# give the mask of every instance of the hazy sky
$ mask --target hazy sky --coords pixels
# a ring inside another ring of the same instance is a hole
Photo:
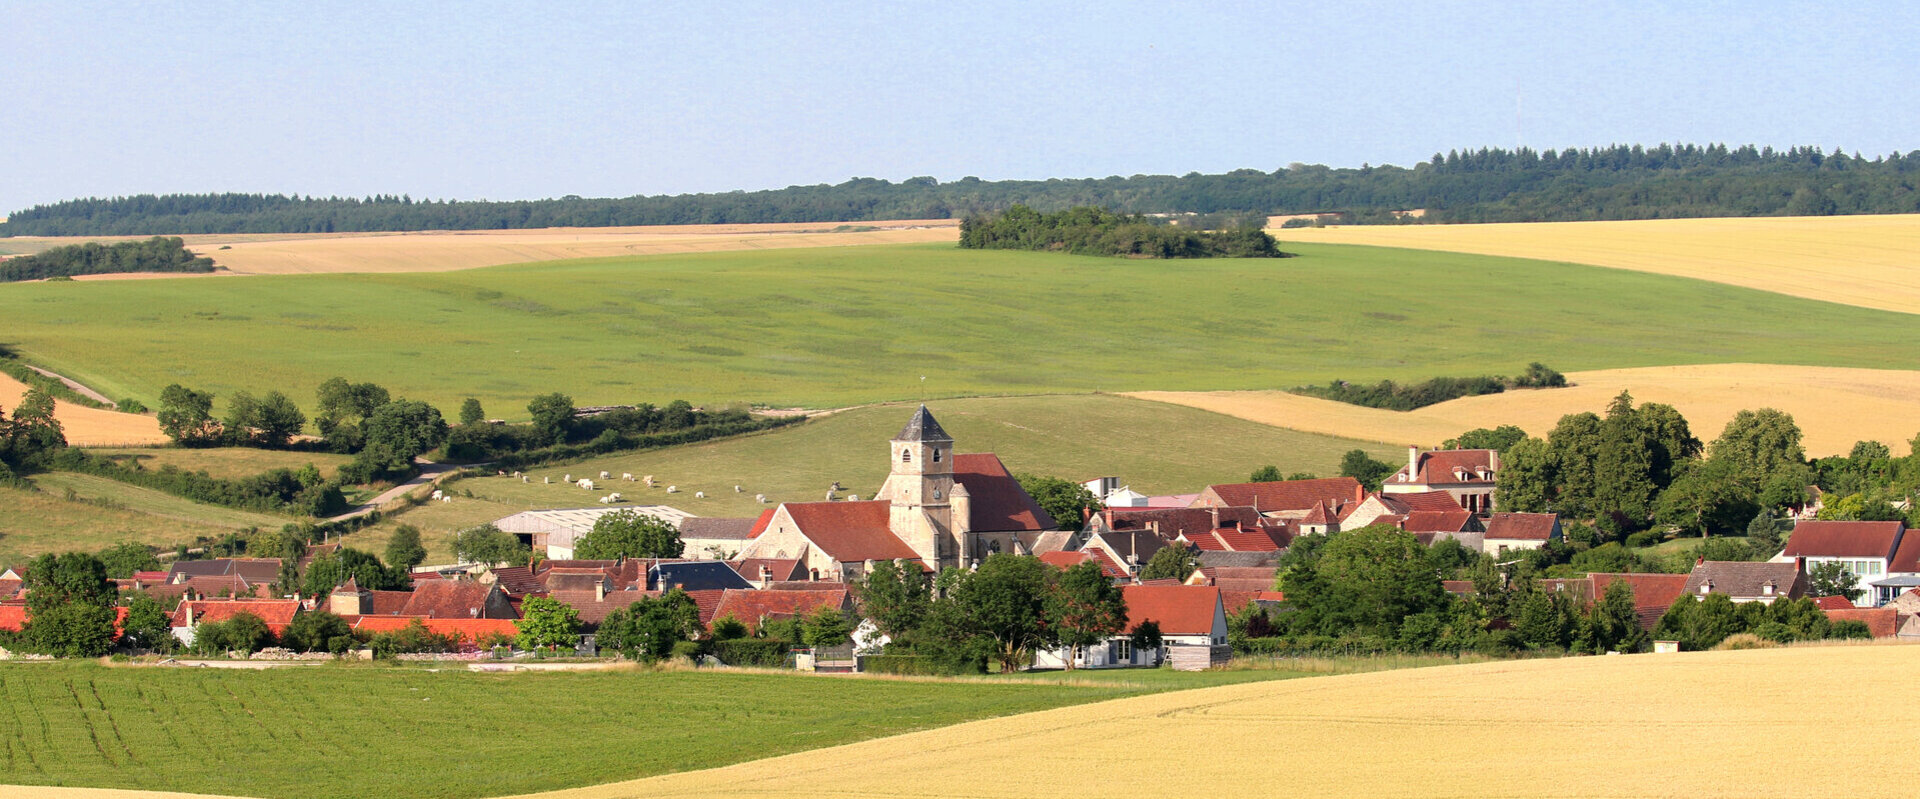
[[[851,177],[1040,178],[1272,169],[1291,163],[1408,164],[1449,148],[1526,145],[1539,148],[1670,141],[1817,145],[1874,155],[1920,148],[1920,14],[1911,3],[1419,3],[1277,2],[1233,4],[1143,3],[618,3],[117,3],[1,1],[0,212],[83,195],[227,191],[502,199],[702,192],[841,182]]]

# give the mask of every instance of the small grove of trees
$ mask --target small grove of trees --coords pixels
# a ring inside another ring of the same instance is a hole
[[[1408,411],[1463,397],[1504,392],[1511,388],[1541,388],[1562,387],[1567,384],[1564,375],[1535,361],[1521,375],[1510,377],[1485,376],[1460,378],[1452,377],[1438,377],[1414,384],[1400,384],[1391,380],[1365,385],[1336,380],[1324,386],[1306,386],[1294,388],[1292,392],[1361,406],[1403,411]]]
[[[1358,481],[1369,491],[1379,491],[1385,479],[1393,475],[1397,469],[1395,465],[1372,458],[1364,449],[1353,449],[1343,455],[1340,468],[1340,476],[1351,477]]]
[[[600,624],[596,636],[597,647],[618,651],[631,659],[654,660],[665,658],[675,654],[676,647],[686,648],[702,630],[697,605],[685,591],[673,589],[658,597],[644,598],[627,607],[611,610]]]
[[[1200,567],[1198,559],[1194,552],[1185,545],[1175,543],[1162,547],[1141,567],[1139,576],[1143,580],[1173,579],[1184,580]]]
[[[1079,530],[1084,524],[1088,515],[1105,509],[1104,503],[1082,484],[1056,477],[1024,474],[1015,476],[1021,486],[1054,521],[1060,530]]]
[[[997,215],[971,215],[962,220],[960,247],[975,249],[1013,249],[1065,251],[1073,254],[1165,258],[1242,257],[1287,257],[1278,250],[1275,240],[1256,225],[1218,233],[1170,225],[1141,216],[1119,215],[1102,208],[1083,206],[1052,213],[1041,213],[1018,203]]]
[[[156,236],[147,240],[103,245],[95,242],[51,248],[39,253],[0,260],[0,282],[6,282],[96,274],[139,272],[202,273],[215,271],[212,259],[196,256],[186,249],[182,238]]]
[[[318,555],[308,566],[301,579],[301,592],[309,596],[322,596],[351,579],[363,590],[403,590],[411,588],[412,582],[407,568],[399,565],[390,566],[383,564],[377,556],[357,549],[343,547],[337,550]]]
[[[1867,638],[1869,633],[1863,623],[1850,620],[1833,622],[1810,600],[1777,599],[1771,603],[1735,603],[1725,594],[1713,593],[1703,597],[1681,596],[1659,620],[1654,632],[1659,638],[1679,641],[1685,650],[1710,649],[1735,634],[1747,634],[1776,643],[1833,638]]]
[[[459,531],[454,535],[453,546],[456,558],[462,562],[515,566],[525,566],[531,559],[531,550],[514,535],[503,531],[489,523]]]
[[[16,473],[29,471],[42,465],[48,456],[65,449],[67,445],[63,427],[54,414],[55,401],[51,394],[36,386],[31,386],[22,396],[20,404],[14,408],[11,420],[0,408],[0,481],[12,479]]]
[[[545,597],[529,597],[521,605],[522,618],[518,623],[518,635],[515,641],[516,646],[529,650],[546,649],[554,652],[562,647],[571,648],[578,644],[580,623],[577,610],[557,600]]]
[[[1063,571],[1030,557],[996,552],[973,570],[948,569],[931,582],[922,570],[881,563],[852,586],[860,614],[888,636],[887,654],[923,656],[945,671],[979,671],[992,661],[1004,673],[1023,667],[1037,651],[1058,646],[1080,647],[1121,633],[1127,617],[1123,594],[1095,563],[1085,562]]]
[[[17,637],[16,646],[25,651],[62,657],[97,657],[109,651],[115,637],[116,593],[108,579],[105,565],[96,556],[81,552],[42,555],[30,561],[22,588],[26,593],[28,621]]]
[[[599,517],[589,532],[575,542],[575,557],[582,559],[655,558],[677,558],[684,552],[684,546],[678,528],[669,522],[629,509],[622,509]]]

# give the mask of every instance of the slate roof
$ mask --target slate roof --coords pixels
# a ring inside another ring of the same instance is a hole
[[[1279,552],[1248,551],[1244,552],[1218,551],[1204,551],[1197,553],[1196,557],[1204,567],[1259,567],[1272,565],[1283,550]]]
[[[822,607],[843,608],[848,606],[848,591],[843,587],[829,589],[769,590],[729,590],[724,592],[713,617],[732,616],[752,630],[757,630],[764,619],[793,618],[810,614]]]
[[[964,486],[970,496],[970,519],[973,530],[977,532],[1051,531],[1057,527],[1056,521],[1029,496],[996,455],[990,453],[954,454],[952,462],[954,480]]]
[[[1763,588],[1771,582],[1775,587],[1773,596],[1796,597],[1803,595],[1806,587],[1806,576],[1800,573],[1794,563],[1771,563],[1708,561],[1697,565],[1690,573],[1683,592],[1690,596],[1698,596],[1702,586],[1711,581],[1711,592],[1727,594],[1735,598],[1764,597]]]
[[[1333,509],[1342,504],[1362,501],[1366,495],[1364,489],[1358,481],[1350,477],[1286,481],[1212,485],[1206,489],[1225,505],[1253,507],[1263,514],[1284,511],[1310,511],[1316,502],[1325,502]]]
[[[1557,514],[1549,513],[1492,513],[1485,523],[1486,538],[1504,540],[1532,540],[1543,541],[1550,540],[1553,528],[1557,520]]]
[[[541,582],[533,573],[531,567],[525,566],[497,567],[492,569],[497,585],[504,591],[511,595],[519,596],[543,590]]]
[[[1094,549],[1093,543],[1097,541],[1113,551],[1116,560],[1123,562],[1136,561],[1144,566],[1156,552],[1169,545],[1168,541],[1157,535],[1143,530],[1129,530],[1127,531],[1111,531],[1094,534],[1082,549]]]
[[[937,422],[923,403],[892,441],[901,441],[953,443],[953,439]]]
[[[727,540],[745,541],[753,537],[757,518],[690,517],[684,520],[680,526],[681,538],[686,539]]]
[[[1827,610],[1826,615],[1830,621],[1837,622],[1846,620],[1859,621],[1866,624],[1873,639],[1890,638],[1896,635],[1899,623],[1896,609],[1889,607],[1878,608],[1854,608]]]
[[[1783,553],[1787,557],[1873,558],[1892,558],[1905,525],[1898,521],[1877,522],[1862,521],[1801,521],[1795,525]]]
[[[1150,620],[1156,622],[1162,635],[1208,635],[1212,632],[1216,609],[1222,607],[1221,589],[1210,586],[1176,585],[1132,585],[1123,587],[1123,594],[1128,610],[1127,630],[1131,632],[1142,622]]]
[[[658,590],[666,590],[671,587],[679,587],[689,592],[700,590],[748,589],[754,587],[728,564],[720,561],[691,561],[689,562],[662,563],[650,568],[648,577],[649,587]]]
[[[170,565],[166,578],[171,583],[183,575],[187,577],[213,577],[238,575],[251,583],[269,584],[277,579],[281,563],[278,558],[220,558],[208,560],[176,561]]]
[[[793,521],[809,541],[830,557],[841,563],[858,563],[866,560],[919,559],[920,555],[894,534],[889,527],[890,502],[878,501],[790,503],[784,505]]]

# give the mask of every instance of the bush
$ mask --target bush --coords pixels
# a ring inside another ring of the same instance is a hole
[[[1712,649],[1720,651],[1774,648],[1780,645],[1776,642],[1752,633],[1736,633],[1725,638]]]
[[[1829,639],[1867,639],[1871,637],[1871,632],[1865,623],[1857,620],[1841,620],[1832,622],[1828,634]]]
[[[705,647],[702,641],[685,640],[675,642],[672,647],[670,656],[675,659],[695,660],[702,654]]]
[[[1663,533],[1651,529],[1630,534],[1626,539],[1626,546],[1633,548],[1643,548],[1656,545],[1663,540]]]
[[[714,641],[712,645],[715,656],[723,663],[732,666],[779,668],[787,665],[791,644],[785,641],[751,638],[734,639]]]
[[[924,676],[945,674],[932,659],[915,655],[866,655],[859,657],[860,671],[871,673]]]

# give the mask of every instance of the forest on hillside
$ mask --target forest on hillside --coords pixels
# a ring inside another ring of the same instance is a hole
[[[1256,225],[1221,231],[1198,230],[1138,215],[1119,215],[1101,208],[1079,207],[1045,215],[1023,205],[1016,205],[1001,214],[969,216],[961,224],[960,247],[972,249],[1016,249],[1066,252],[1083,255],[1159,258],[1288,257],[1277,249],[1275,240]]]
[[[107,245],[92,242],[55,248],[36,254],[0,260],[0,282],[6,282],[99,274],[149,272],[206,273],[216,269],[212,259],[197,256],[186,249],[181,238],[156,236],[145,241],[123,242]]]
[[[63,201],[17,211],[0,228],[0,236],[127,235],[501,229],[719,223],[821,222],[964,217],[1025,205],[1043,213],[1093,205],[1124,214],[1339,213],[1347,223],[1550,221],[1738,216],[1920,213],[1920,150],[1868,158],[1814,147],[1770,148],[1662,144],[1543,151],[1492,149],[1447,152],[1415,165],[1346,168],[1293,164],[1268,172],[1247,168],[1226,173],[1069,179],[986,181],[971,177],[944,183],[927,176],[896,182],[873,178],[755,192],[511,201],[415,200],[406,195],[354,198],[243,194],[137,196]],[[1427,209],[1423,220],[1399,219],[1394,210]]]

